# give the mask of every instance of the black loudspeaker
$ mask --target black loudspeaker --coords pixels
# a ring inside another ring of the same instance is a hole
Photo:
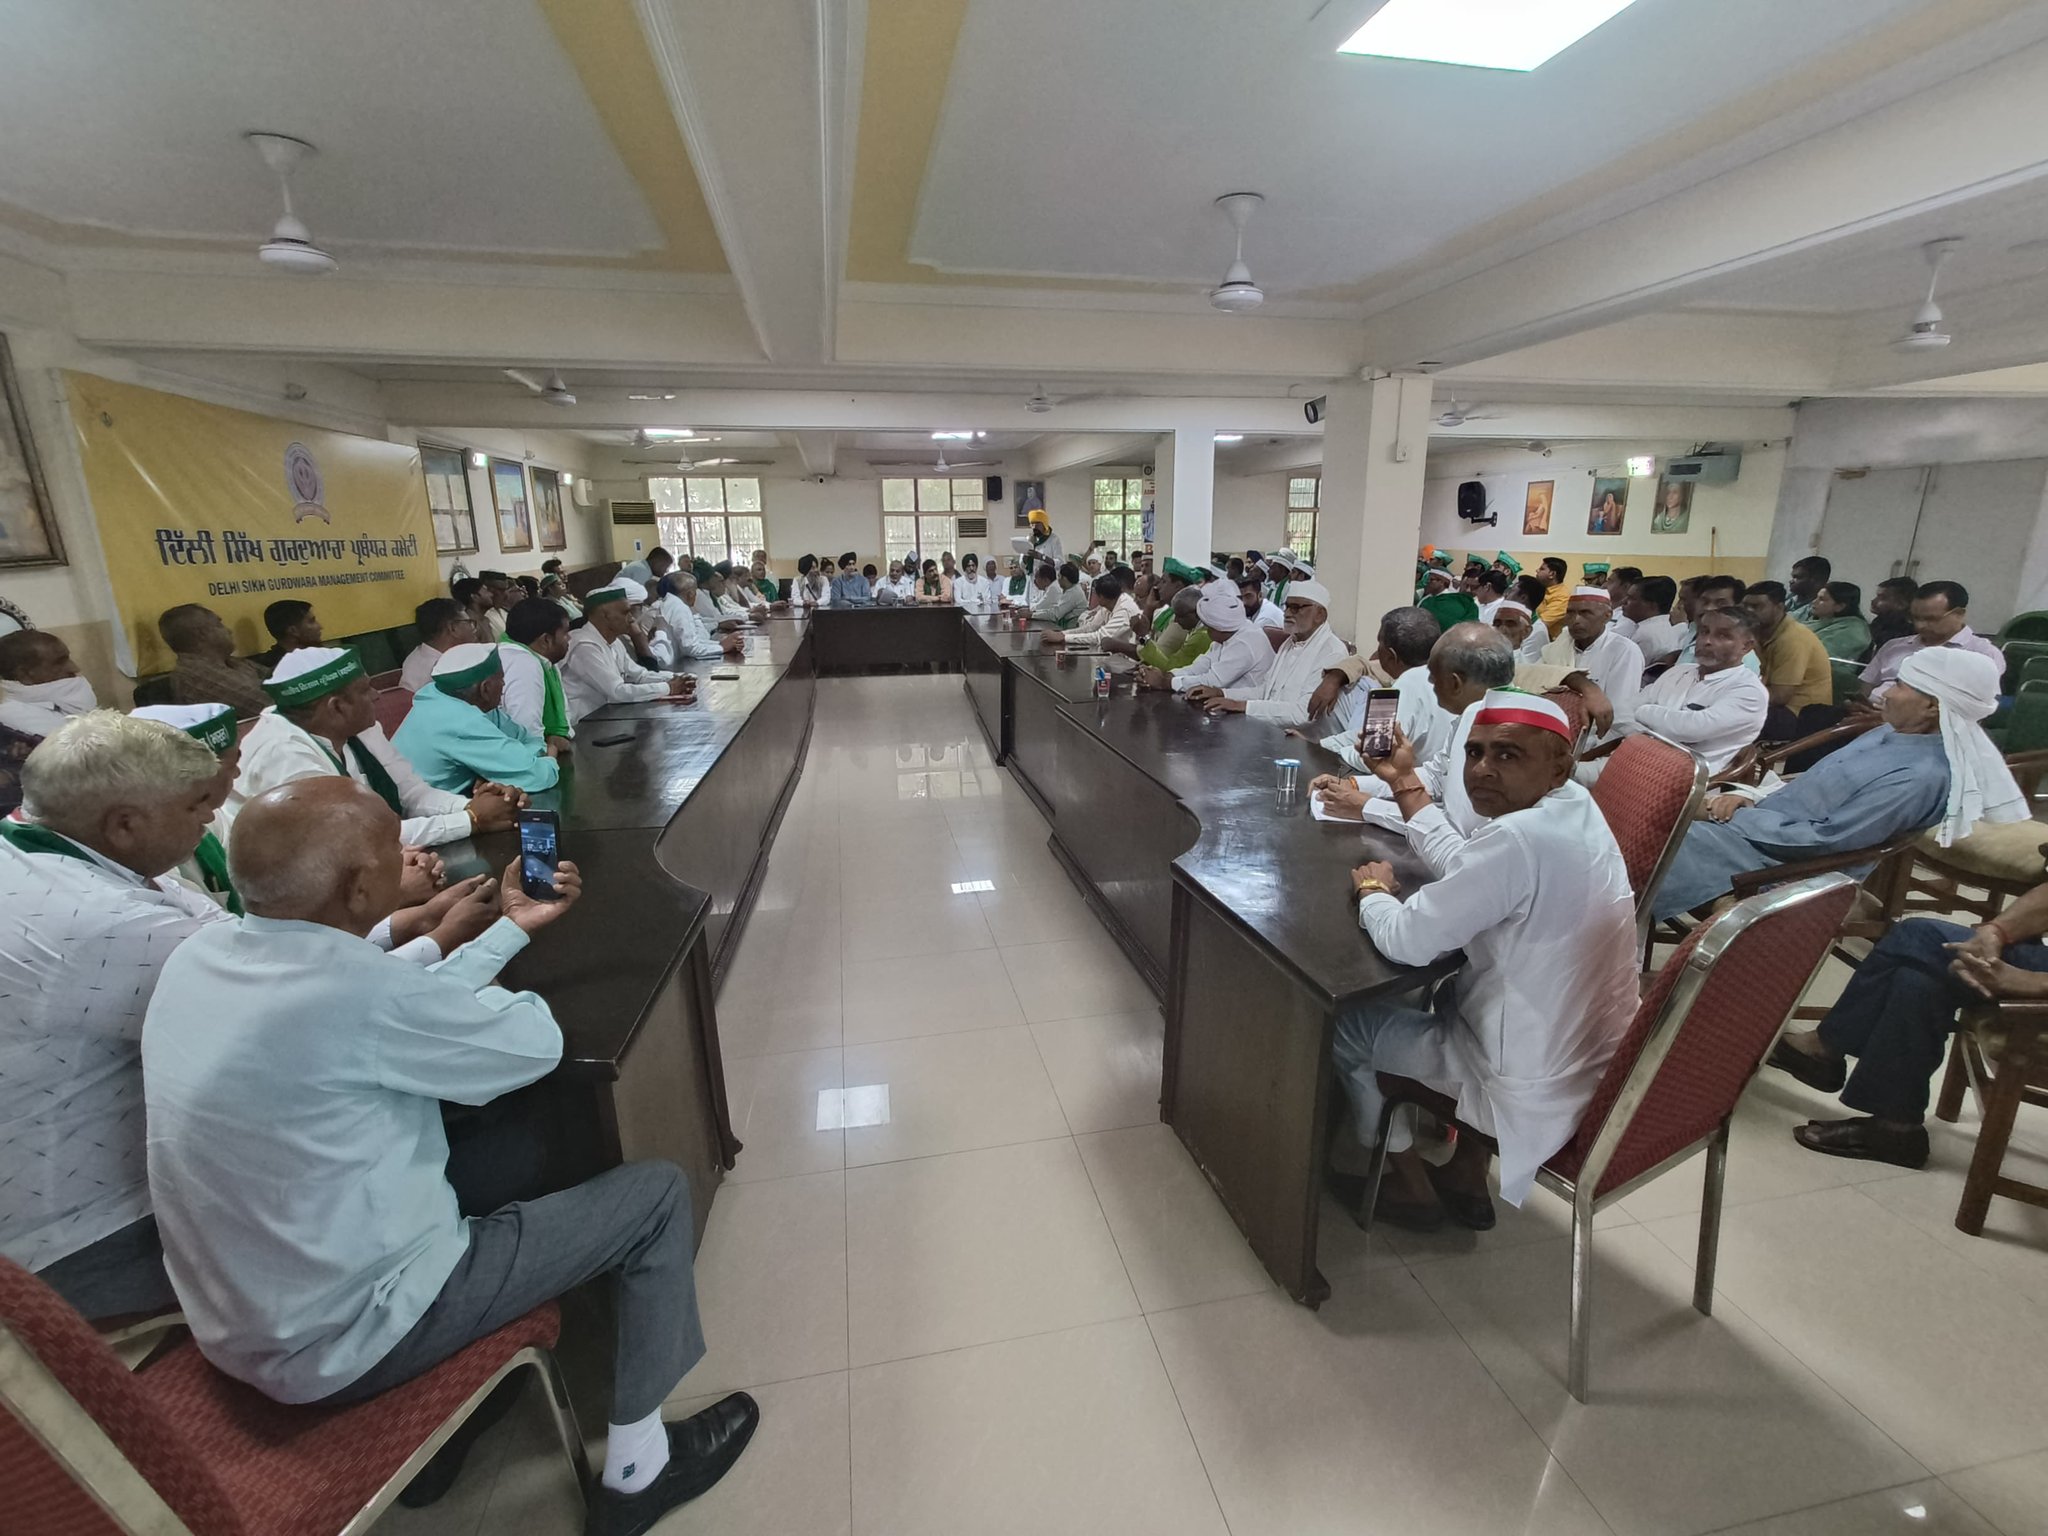
[[[985,482],[985,499],[990,502],[1000,502],[1003,497],[1003,482],[1001,476],[988,476]]]
[[[1486,513],[1486,498],[1483,484],[1476,480],[1468,480],[1459,485],[1457,495],[1457,510],[1460,518],[1472,522],[1484,521]]]

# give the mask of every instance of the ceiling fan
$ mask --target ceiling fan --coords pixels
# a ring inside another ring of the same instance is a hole
[[[1926,242],[1920,249],[1930,268],[1930,281],[1926,298],[1904,332],[1890,342],[1891,349],[1901,352],[1931,351],[1946,347],[1952,342],[1952,336],[1944,327],[1944,314],[1935,301],[1935,294],[1943,264],[1951,253],[1962,243],[1962,237],[1944,237]]]
[[[258,257],[264,264],[301,275],[322,275],[336,271],[337,263],[333,256],[315,244],[308,226],[297,216],[291,197],[290,177],[301,161],[317,152],[309,142],[287,135],[257,131],[244,134],[279,180],[283,210],[268,239],[259,247]]]
[[[550,404],[560,407],[575,406],[578,398],[570,391],[558,370],[551,369],[543,379],[537,379],[531,373],[517,369],[502,369],[504,374]]]
[[[1218,197],[1215,203],[1231,221],[1236,231],[1235,255],[1222,280],[1209,294],[1212,307],[1230,313],[1240,313],[1261,307],[1266,295],[1253,281],[1243,257],[1243,242],[1245,229],[1252,215],[1264,203],[1262,195],[1249,192],[1237,192]]]
[[[1482,411],[1454,399],[1449,402],[1448,407],[1434,418],[1434,425],[1453,429],[1470,421],[1498,419],[1505,413]]]
[[[922,470],[935,477],[944,477],[955,470],[995,467],[998,461],[974,461],[948,462],[943,448],[939,450],[935,463],[927,464],[923,460],[901,461],[871,461],[871,466],[876,468],[909,469]]]
[[[645,428],[638,428],[631,434],[630,445],[633,449],[645,450],[691,443],[711,442],[720,440],[716,435],[697,433],[686,428],[671,432],[651,431]]]
[[[766,467],[776,462],[771,459],[745,459],[725,456],[695,459],[679,455],[645,458],[622,458],[621,463],[639,465],[658,465],[686,471],[717,467]]]

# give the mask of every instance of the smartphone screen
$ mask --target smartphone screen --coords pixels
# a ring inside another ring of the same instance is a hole
[[[1396,689],[1374,689],[1369,692],[1361,731],[1360,748],[1363,755],[1369,758],[1379,758],[1388,755],[1394,747],[1394,734],[1400,696]]]
[[[528,897],[537,900],[551,900],[559,898],[553,882],[559,858],[558,846],[559,830],[556,812],[542,810],[521,810],[516,814],[520,848],[522,889]]]

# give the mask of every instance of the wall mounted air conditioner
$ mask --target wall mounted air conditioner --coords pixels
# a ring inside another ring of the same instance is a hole
[[[1741,461],[1740,449],[1710,447],[1698,453],[1666,460],[1663,470],[1664,477],[1671,480],[1715,484],[1732,482],[1738,477]]]
[[[608,506],[611,523],[615,526],[653,526],[656,522],[656,510],[653,500],[609,499]]]
[[[956,528],[960,539],[981,539],[988,536],[988,519],[984,516],[961,516],[957,519]]]

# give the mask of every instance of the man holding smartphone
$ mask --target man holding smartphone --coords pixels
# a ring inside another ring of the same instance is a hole
[[[1520,1206],[1540,1165],[1570,1138],[1637,1006],[1635,911],[1626,868],[1606,820],[1585,788],[1571,781],[1573,732],[1561,708],[1541,697],[1502,687],[1478,705],[1464,750],[1463,781],[1472,808],[1487,821],[1469,838],[1449,838],[1438,879],[1405,896],[1390,864],[1369,861],[1352,872],[1360,924],[1381,954],[1397,965],[1422,966],[1462,949],[1465,961],[1430,1013],[1402,1002],[1377,1000],[1349,1008],[1337,1022],[1333,1057],[1356,1118],[1357,1140],[1337,1152],[1358,1162],[1378,1133],[1384,1104],[1376,1074],[1387,1071],[1417,1079],[1456,1099],[1459,1119],[1496,1139],[1501,1153],[1501,1197]],[[1496,1220],[1487,1184],[1489,1155],[1474,1138],[1463,1138],[1450,1164],[1434,1168],[1413,1151],[1405,1118],[1397,1115],[1389,1133],[1388,1177],[1379,1193],[1377,1216],[1415,1230],[1435,1230],[1448,1217],[1477,1231]],[[1410,765],[1391,757],[1374,762],[1414,836],[1433,836],[1444,816]],[[1339,1187],[1355,1200],[1363,1197],[1362,1179]]]
[[[759,1410],[743,1392],[670,1427],[661,1406],[704,1350],[692,1269],[693,1230],[687,1182],[672,1163],[629,1162],[568,1189],[468,1216],[444,1130],[443,1102],[480,1106],[549,1074],[561,1058],[562,1035],[543,999],[492,985],[501,967],[577,902],[582,882],[573,863],[554,868],[551,901],[526,896],[518,864],[507,869],[498,892],[502,917],[427,972],[377,950],[364,936],[396,899],[400,868],[395,818],[376,796],[336,776],[292,783],[249,802],[229,858],[249,916],[192,936],[168,960],[145,1019],[142,1048],[151,1184],[169,1275],[201,1349],[215,1366],[283,1403],[357,1403],[409,1380],[546,1301],[601,1274],[615,1277],[617,1322],[613,1399],[602,1486],[593,1492],[587,1532],[640,1532],[723,1477],[751,1438]]]

